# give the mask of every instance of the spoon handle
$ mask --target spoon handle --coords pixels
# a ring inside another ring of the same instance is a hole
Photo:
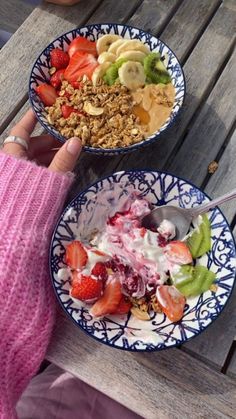
[[[236,189],[233,189],[232,191],[225,194],[211,201],[194,208],[191,209],[191,215],[194,217],[206,212],[210,209],[211,209],[220,204],[230,200],[234,198],[236,198]]]

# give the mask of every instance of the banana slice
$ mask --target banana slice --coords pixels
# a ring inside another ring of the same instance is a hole
[[[147,55],[148,54],[150,53],[150,49],[140,41],[138,40],[126,40],[123,44],[119,46],[116,52],[117,56],[126,51],[133,50],[140,51]]]
[[[127,40],[122,38],[120,39],[119,39],[111,44],[108,50],[109,53],[112,53],[116,55],[116,54],[118,47],[119,47],[127,41]]]
[[[146,54],[140,51],[136,50],[127,50],[129,51],[122,52],[117,59],[123,58],[129,61],[131,61],[142,62],[146,55]]]
[[[140,87],[144,86],[146,77],[144,71],[144,69],[141,63],[139,62],[132,61],[128,61],[121,66],[118,71],[119,77],[121,84],[125,85],[128,89],[133,90],[134,90]]]
[[[95,87],[97,84],[102,78],[106,72],[111,63],[109,62],[105,62],[96,67],[92,75],[92,82]]]
[[[117,35],[112,35],[108,34],[103,36],[97,40],[96,46],[98,54],[99,55],[104,52],[108,50],[111,44],[121,38],[121,36]]]
[[[115,61],[116,59],[116,55],[112,53],[110,53],[106,51],[106,52],[101,53],[98,57],[98,63],[101,64],[102,64],[106,62],[110,62],[111,63]]]

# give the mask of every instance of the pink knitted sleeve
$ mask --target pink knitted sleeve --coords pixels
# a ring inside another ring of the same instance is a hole
[[[74,176],[54,173],[31,162],[0,153],[0,419],[11,419],[16,417],[14,406],[32,376],[36,373],[39,366],[44,357],[54,322],[55,300],[49,276],[48,259],[49,245],[54,226],[59,216],[65,198]]]

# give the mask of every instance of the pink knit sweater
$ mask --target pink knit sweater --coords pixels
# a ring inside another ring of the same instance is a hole
[[[72,181],[72,176],[62,175],[37,166],[33,163],[0,153],[0,419],[11,419],[16,418],[15,405],[31,378],[37,371],[45,355],[54,322],[55,300],[49,276],[48,257],[50,239],[56,222],[59,216],[64,200]]]

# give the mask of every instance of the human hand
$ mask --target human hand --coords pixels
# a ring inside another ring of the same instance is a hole
[[[47,2],[60,5],[71,6],[76,4],[79,3],[80,0],[46,0]]]
[[[80,140],[76,137],[71,138],[64,144],[60,146],[58,140],[48,134],[39,136],[31,137],[31,135],[37,122],[34,112],[30,109],[16,125],[10,130],[10,135],[19,137],[25,141],[29,147],[27,151],[23,145],[16,143],[8,143],[4,144],[2,151],[20,158],[25,158],[30,160],[34,160],[40,165],[48,166],[48,170],[65,173],[71,171],[72,171],[79,156],[82,148]]]

